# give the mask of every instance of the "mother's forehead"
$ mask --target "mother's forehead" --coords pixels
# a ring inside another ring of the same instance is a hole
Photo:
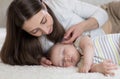
[[[29,28],[27,27],[30,26],[34,27],[35,25],[35,23],[36,25],[39,20],[43,20],[42,19],[45,14],[44,10],[40,10],[39,12],[34,15],[29,19],[25,21],[23,25],[23,29]]]

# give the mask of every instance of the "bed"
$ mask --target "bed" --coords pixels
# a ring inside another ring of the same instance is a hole
[[[77,68],[75,67],[62,68],[58,67],[44,67],[39,65],[39,66],[34,65],[28,66],[27,65],[23,66],[16,66],[18,65],[13,66],[5,64],[0,60],[0,79],[120,79],[120,67],[118,67],[118,70],[113,71],[115,72],[115,76],[104,76],[103,74],[99,73],[79,73]],[[5,28],[0,28],[0,50],[2,46],[5,39],[6,32]],[[103,28],[104,29],[106,33],[111,33],[110,22],[108,21]],[[4,8],[0,10],[2,10],[1,12],[1,13],[4,14],[6,13],[3,13],[2,12],[6,12],[4,10],[9,3],[8,0],[3,0],[5,1],[0,0],[3,2],[0,2],[2,4],[8,4],[3,6],[5,7],[1,7]],[[2,23],[4,23],[3,20],[3,19],[2,17],[0,21],[2,26],[4,26],[6,25]],[[90,0],[89,1],[97,3],[99,0],[93,1],[94,0]],[[88,1],[88,0],[83,0],[84,1]],[[112,1],[110,0],[106,0],[107,1]],[[101,1],[105,1],[104,0],[100,0]],[[110,26],[108,27],[105,26]],[[13,0],[9,0],[11,1]],[[5,15],[3,15],[1,15],[3,16]]]
[[[77,68],[75,67],[62,68],[58,67],[46,67],[33,65],[29,66],[25,65],[26,66],[16,66],[18,65],[13,66],[2,63],[2,61],[0,61],[0,79],[120,79],[120,68],[119,66],[118,70],[113,71],[115,72],[115,76],[104,76],[103,74],[99,73],[79,73]],[[5,38],[6,32],[5,28],[0,28],[0,48],[1,48]],[[104,27],[105,30],[108,27]]]

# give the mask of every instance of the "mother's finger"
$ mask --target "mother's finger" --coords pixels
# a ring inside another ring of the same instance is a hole
[[[74,35],[68,39],[65,40],[61,43],[73,43],[73,42],[77,37]]]
[[[64,39],[69,39],[67,38],[71,37],[72,33],[74,32],[74,28],[71,28],[67,30],[64,36]]]

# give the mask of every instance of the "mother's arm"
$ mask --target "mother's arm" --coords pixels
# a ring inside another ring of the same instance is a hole
[[[71,43],[79,36],[84,32],[87,31],[95,29],[100,27],[108,20],[108,16],[106,12],[102,9],[99,7],[89,4],[82,2],[78,0],[74,0],[72,4],[71,2],[72,5],[76,4],[75,5],[72,9],[72,11],[80,17],[86,20],[83,20],[85,21],[80,22],[77,24],[70,27],[67,31],[64,37],[66,39],[68,40],[64,41],[64,43]]]

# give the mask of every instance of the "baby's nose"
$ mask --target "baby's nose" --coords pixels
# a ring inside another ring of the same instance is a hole
[[[65,61],[70,62],[71,62],[71,58],[69,57],[65,57]]]

